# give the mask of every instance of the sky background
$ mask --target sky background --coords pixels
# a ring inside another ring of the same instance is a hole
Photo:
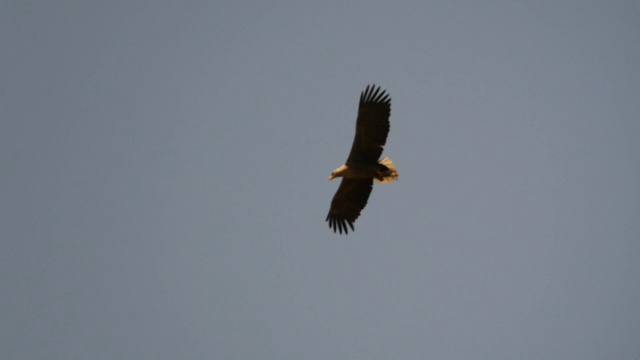
[[[3,1],[0,9],[0,358],[18,359],[640,359],[640,4],[636,1],[404,1],[248,2],[190,1]],[[359,93],[372,82],[382,86],[392,97],[391,130],[384,153],[398,165],[399,181],[374,188],[368,204],[349,236],[334,235],[324,220],[338,182],[328,182],[329,173],[345,161],[352,143]]]

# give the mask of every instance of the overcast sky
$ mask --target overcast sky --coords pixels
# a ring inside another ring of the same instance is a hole
[[[640,356],[640,7],[637,1],[401,1],[249,2],[187,1],[6,1],[0,4],[0,357],[10,359],[636,359]],[[324,219],[339,181],[328,182],[329,173],[345,161],[352,143],[359,93],[372,82],[381,86],[392,95],[391,130],[384,153],[398,165],[400,181],[375,187],[368,204],[349,236],[333,234]]]

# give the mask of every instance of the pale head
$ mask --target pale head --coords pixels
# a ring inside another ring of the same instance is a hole
[[[337,177],[343,177],[345,172],[349,169],[348,168],[345,164],[338,168],[333,171],[329,177],[329,179],[330,181]]]

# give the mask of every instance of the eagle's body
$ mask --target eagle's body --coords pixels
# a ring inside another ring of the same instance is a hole
[[[356,124],[356,132],[352,148],[346,163],[332,172],[329,178],[342,177],[343,179],[331,203],[331,207],[326,219],[335,232],[348,233],[348,226],[354,231],[353,224],[366,204],[373,186],[373,180],[383,183],[394,181],[398,176],[397,171],[392,161],[388,158],[379,160],[389,131],[390,99],[380,88],[373,86],[367,86],[360,98],[358,116]]]

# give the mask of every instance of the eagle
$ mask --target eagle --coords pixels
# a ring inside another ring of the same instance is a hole
[[[350,153],[345,164],[334,170],[328,178],[332,180],[337,177],[342,177],[341,183],[332,200],[329,212],[326,219],[332,229],[336,232],[348,234],[348,227],[354,232],[354,223],[366,205],[372,189],[374,180],[380,183],[387,183],[398,179],[397,169],[391,160],[387,157],[380,159],[388,134],[390,127],[389,121],[391,100],[388,94],[375,85],[368,85],[360,97],[355,136]]]

